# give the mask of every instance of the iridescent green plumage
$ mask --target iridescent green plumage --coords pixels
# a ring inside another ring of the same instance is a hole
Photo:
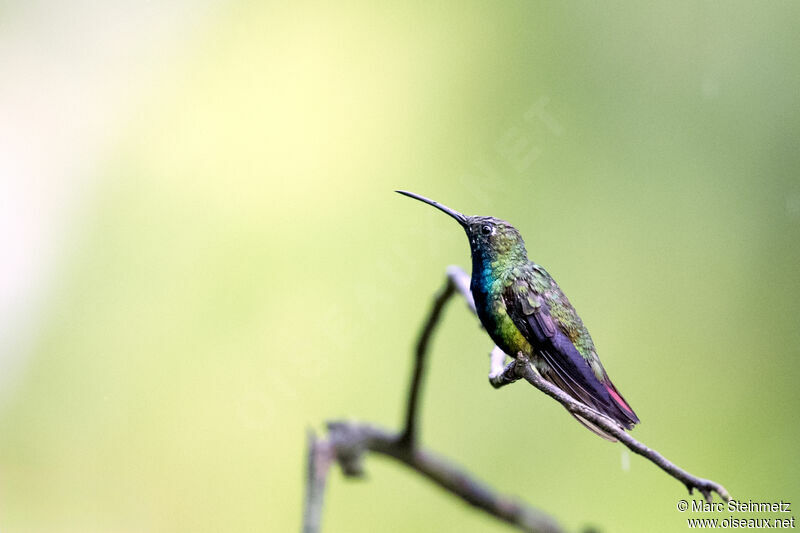
[[[528,357],[543,377],[577,400],[607,415],[628,430],[639,421],[636,415],[612,384],[599,359],[591,336],[572,305],[557,284],[545,269],[529,260],[523,239],[517,230],[507,222],[493,217],[466,216],[436,202],[412,193],[397,191],[403,194],[437,207],[457,220],[465,230],[469,239],[472,255],[472,269],[471,288],[479,318],[496,345],[512,357],[521,352]],[[588,428],[606,438],[613,439],[599,428],[576,416]]]

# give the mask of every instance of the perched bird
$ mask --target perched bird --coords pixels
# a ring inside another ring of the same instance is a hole
[[[407,191],[395,191],[435,207],[451,216],[464,228],[470,242],[472,261],[471,289],[479,319],[496,345],[512,358],[521,352],[529,358],[541,376],[578,401],[609,417],[626,429],[632,429],[639,419],[609,378],[597,355],[593,341],[579,316],[558,285],[543,267],[529,260],[523,239],[517,229],[504,220],[485,216],[467,216],[430,199]],[[589,421],[573,414],[585,426],[602,437],[613,441],[617,440]]]

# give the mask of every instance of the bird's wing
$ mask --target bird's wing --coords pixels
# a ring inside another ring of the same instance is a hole
[[[610,417],[629,430],[639,419],[614,387],[596,356],[591,339],[577,314],[558,288],[547,275],[533,271],[526,276],[520,276],[506,288],[503,297],[510,317],[516,326],[521,331],[545,364],[540,369],[543,377],[577,400]],[[579,419],[585,425],[602,436],[609,437],[600,430]],[[580,348],[591,350],[586,355],[582,354]]]

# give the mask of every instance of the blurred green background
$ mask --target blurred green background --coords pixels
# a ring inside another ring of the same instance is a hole
[[[300,524],[307,428],[321,429],[324,420],[351,417],[395,428],[400,422],[413,342],[448,263],[469,267],[468,245],[461,230],[444,215],[392,193],[397,187],[419,192],[470,214],[490,214],[509,220],[524,233],[531,257],[552,272],[583,317],[609,373],[643,420],[633,435],[692,472],[722,482],[736,499],[800,503],[797,453],[800,364],[800,71],[799,4],[790,2],[552,3],[342,4],[213,2],[174,11],[167,33],[182,35],[134,59],[110,53],[84,69],[80,59],[123,38],[109,30],[90,41],[78,31],[60,43],[19,31],[21,43],[49,43],[66,80],[85,80],[93,92],[63,97],[79,114],[44,116],[33,129],[21,111],[12,125],[32,138],[49,134],[55,147],[82,138],[83,114],[95,112],[111,68],[114,94],[93,123],[97,141],[83,165],[54,169],[37,191],[49,198],[79,188],[63,226],[28,338],[15,363],[6,366],[0,410],[0,527],[5,531],[55,532],[146,531],[297,531]],[[423,442],[504,492],[521,496],[572,529],[592,523],[606,531],[684,531],[687,515],[674,510],[686,489],[651,464],[590,434],[553,402],[524,384],[496,391],[487,384],[489,340],[459,302],[449,307],[434,343],[423,408]],[[346,481],[337,469],[329,482],[323,531],[509,531],[395,463],[372,456],[366,481]],[[149,9],[124,38],[147,43],[161,15],[153,5],[121,10],[118,19]],[[19,61],[5,64],[4,86],[13,87],[19,70],[50,52],[15,49]],[[0,5],[6,29],[54,16]],[[105,20],[86,7],[88,28],[102,28]],[[108,124],[103,120],[124,100],[127,111]],[[78,16],[49,23],[75,29]]]

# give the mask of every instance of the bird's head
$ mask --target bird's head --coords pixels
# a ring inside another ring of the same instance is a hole
[[[527,260],[527,254],[523,240],[518,230],[506,221],[490,216],[471,216],[465,215],[444,205],[417,194],[405,191],[395,191],[399,193],[426,203],[446,213],[456,220],[464,229],[468,237],[473,257],[484,259],[493,260],[500,258]]]

